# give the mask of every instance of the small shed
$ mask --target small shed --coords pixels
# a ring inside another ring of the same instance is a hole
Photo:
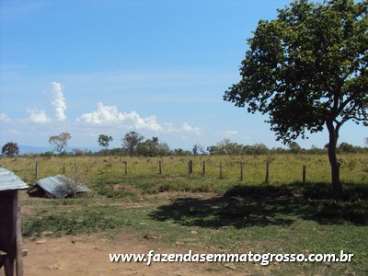
[[[18,199],[18,190],[28,189],[28,185],[12,172],[4,168],[0,167],[0,269],[4,266],[5,276],[14,276],[14,263],[16,263],[16,276],[23,276],[22,245],[21,216],[20,207]]]
[[[90,192],[90,190],[84,185],[70,178],[63,175],[58,175],[54,176],[51,176],[40,179],[36,181],[32,187],[28,190],[28,194],[31,196],[45,197],[52,198],[61,198],[74,197],[78,195]]]

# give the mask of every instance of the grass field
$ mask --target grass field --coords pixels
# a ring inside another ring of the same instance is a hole
[[[206,191],[223,192],[236,183],[239,184],[240,170],[240,161],[244,161],[244,183],[251,185],[258,185],[264,183],[265,175],[266,161],[270,161],[270,176],[269,183],[275,185],[288,184],[302,181],[302,168],[304,164],[307,169],[307,182],[314,183],[326,183],[330,181],[330,171],[327,155],[289,154],[275,154],[276,155],[234,156],[214,156],[180,157],[147,158],[139,157],[51,157],[37,158],[39,166],[38,178],[63,173],[78,178],[91,185],[107,184],[123,182],[129,182],[130,185],[137,186],[144,191],[153,192],[158,188],[173,190]],[[341,178],[344,183],[368,184],[368,154],[341,154],[339,158],[341,165]],[[13,159],[9,158],[1,159],[0,164],[15,172],[25,180],[30,183],[35,180],[35,159],[20,157]],[[188,160],[193,160],[193,175],[188,177]],[[206,162],[206,177],[201,177],[203,160]],[[128,162],[128,176],[124,171],[124,161]],[[223,179],[219,178],[219,172],[220,162],[222,165]],[[159,176],[159,160],[162,160],[162,174]]]
[[[24,230],[25,237],[38,236],[47,230],[57,235],[103,232],[113,238],[115,233],[124,230],[131,231],[142,237],[151,237],[174,247],[178,243],[206,252],[245,252],[249,251],[287,253],[337,253],[341,250],[355,254],[352,264],[301,264],[295,265],[285,264],[269,267],[274,275],[329,275],[367,275],[368,268],[368,156],[361,154],[341,154],[341,175],[346,188],[341,200],[332,200],[329,188],[329,169],[326,155],[296,155],[286,154],[270,156],[244,156],[166,157],[162,158],[162,175],[158,174],[158,158],[90,157],[62,157],[38,158],[39,177],[58,174],[65,170],[66,174],[87,183],[93,192],[89,197],[58,200],[22,197],[25,211]],[[35,179],[34,159],[20,157],[15,159],[1,159],[0,164],[16,173],[31,184]],[[270,184],[264,183],[266,159],[270,161]],[[193,160],[194,174],[188,177],[187,166],[189,159]],[[244,181],[239,180],[241,159],[245,162]],[[301,183],[303,164],[307,167],[307,183]],[[201,176],[202,160],[206,160],[206,176]],[[123,160],[128,162],[128,175],[124,174]],[[223,179],[219,178],[219,162],[223,165]]]

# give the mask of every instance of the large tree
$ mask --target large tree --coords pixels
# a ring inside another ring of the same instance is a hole
[[[122,142],[123,149],[127,151],[129,155],[132,155],[136,153],[136,150],[138,145],[144,138],[143,136],[138,133],[134,131],[127,132],[123,139]]]
[[[341,192],[342,188],[339,175],[339,165],[336,154],[336,147],[341,126],[349,120],[359,124],[367,125],[368,121],[367,109],[368,105],[368,34],[367,1],[341,0],[334,0],[316,3],[305,0],[300,0],[292,3],[283,9],[278,10],[278,17],[273,20],[260,20],[253,36],[249,41],[249,48],[242,63],[240,71],[241,77],[240,81],[225,92],[224,99],[233,103],[239,107],[246,107],[250,113],[259,112],[269,115],[269,121],[272,130],[276,133],[277,139],[287,143],[299,137],[306,138],[309,133],[319,132],[326,128],[329,134],[328,153],[331,170],[332,185],[335,192]]]

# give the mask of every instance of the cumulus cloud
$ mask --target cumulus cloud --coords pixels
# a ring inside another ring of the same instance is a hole
[[[90,113],[86,113],[80,116],[78,120],[89,124],[98,125],[121,124],[139,129],[146,129],[158,131],[162,128],[158,122],[155,116],[150,116],[145,118],[141,116],[136,112],[120,112],[116,106],[108,106],[100,102],[97,103],[97,107],[96,111]]]
[[[28,110],[29,115],[27,120],[33,123],[39,124],[43,124],[49,122],[50,120],[47,115],[45,111],[41,110]]]
[[[115,106],[104,105],[102,102],[99,102],[95,111],[88,113],[83,114],[76,120],[91,125],[98,125],[102,126],[111,125],[122,125],[138,129],[143,129],[155,131],[166,132],[184,132],[199,133],[199,129],[191,126],[187,122],[178,127],[176,127],[169,123],[163,124],[159,123],[158,119],[154,116],[143,117],[135,111],[129,112],[122,112]]]
[[[52,105],[54,106],[56,119],[59,121],[65,121],[66,117],[65,112],[67,108],[66,101],[63,92],[63,88],[60,82],[52,82],[51,85],[51,91],[53,95]]]
[[[0,113],[0,122],[9,122],[10,120],[10,118],[4,113]]]

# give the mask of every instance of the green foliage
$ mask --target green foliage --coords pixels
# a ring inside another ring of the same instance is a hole
[[[100,134],[98,138],[98,142],[101,147],[107,148],[109,145],[112,140],[113,142],[113,140],[112,136],[109,136],[104,134]]]
[[[88,209],[84,209],[83,212],[74,211],[68,214],[55,212],[51,214],[42,215],[42,213],[30,220],[26,220],[24,224],[24,236],[40,235],[44,231],[51,231],[55,233],[64,234],[92,233],[98,231],[113,229],[125,225],[129,225],[129,219],[122,217],[116,215],[114,208],[110,207],[99,207],[101,208]]]
[[[289,142],[288,145],[290,152],[295,153],[297,153],[301,151],[302,149],[298,143],[294,142]]]
[[[50,136],[49,139],[49,143],[54,145],[57,152],[61,154],[65,152],[68,142],[72,137],[71,134],[67,132],[64,132],[60,134],[55,136]]]
[[[262,144],[248,145],[244,145],[230,141],[229,139],[225,139],[215,145],[214,145],[207,148],[210,154],[213,155],[229,155],[250,154],[265,154],[269,152],[269,150],[266,145]]]
[[[164,156],[170,154],[170,150],[168,145],[165,143],[160,143],[158,137],[152,137],[152,139],[147,139],[142,142],[138,143],[137,147],[136,148],[136,154],[142,156],[152,156],[150,157],[157,156]]]
[[[348,143],[347,143],[344,142],[339,145],[338,150],[341,152],[349,152],[351,153],[359,151],[359,147],[355,147],[355,146]]]
[[[12,157],[18,155],[19,153],[19,148],[17,144],[18,143],[8,142],[2,148],[2,155],[9,156],[7,157]]]
[[[39,155],[42,157],[51,157],[55,155],[53,151],[46,151],[48,152],[44,152]]]
[[[187,150],[185,150],[181,148],[177,148],[173,150],[172,153],[173,155],[178,156],[185,156],[192,155],[192,152]]]
[[[192,153],[194,156],[199,155],[203,155],[207,153],[203,147],[203,146],[199,144],[195,144],[192,149]]]
[[[132,132],[128,132],[124,137],[122,142],[123,142],[122,148],[131,156],[135,154],[138,145],[144,138],[143,136],[138,133],[134,131],[130,131]]]
[[[249,112],[259,111],[265,114],[269,114],[269,121],[279,140],[288,142],[300,136],[305,137],[307,131],[312,132],[321,131],[325,124],[329,124],[329,130],[337,133],[333,138],[337,140],[338,131],[342,124],[349,120],[356,122],[368,123],[367,109],[368,105],[368,73],[367,69],[368,57],[368,34],[367,1],[339,0],[326,1],[321,4],[305,0],[293,1],[290,6],[279,10],[277,19],[268,21],[264,20],[260,21],[254,35],[249,41],[249,48],[245,58],[242,62],[240,82],[232,86],[224,95],[224,99],[233,103],[239,107],[247,107]]]

